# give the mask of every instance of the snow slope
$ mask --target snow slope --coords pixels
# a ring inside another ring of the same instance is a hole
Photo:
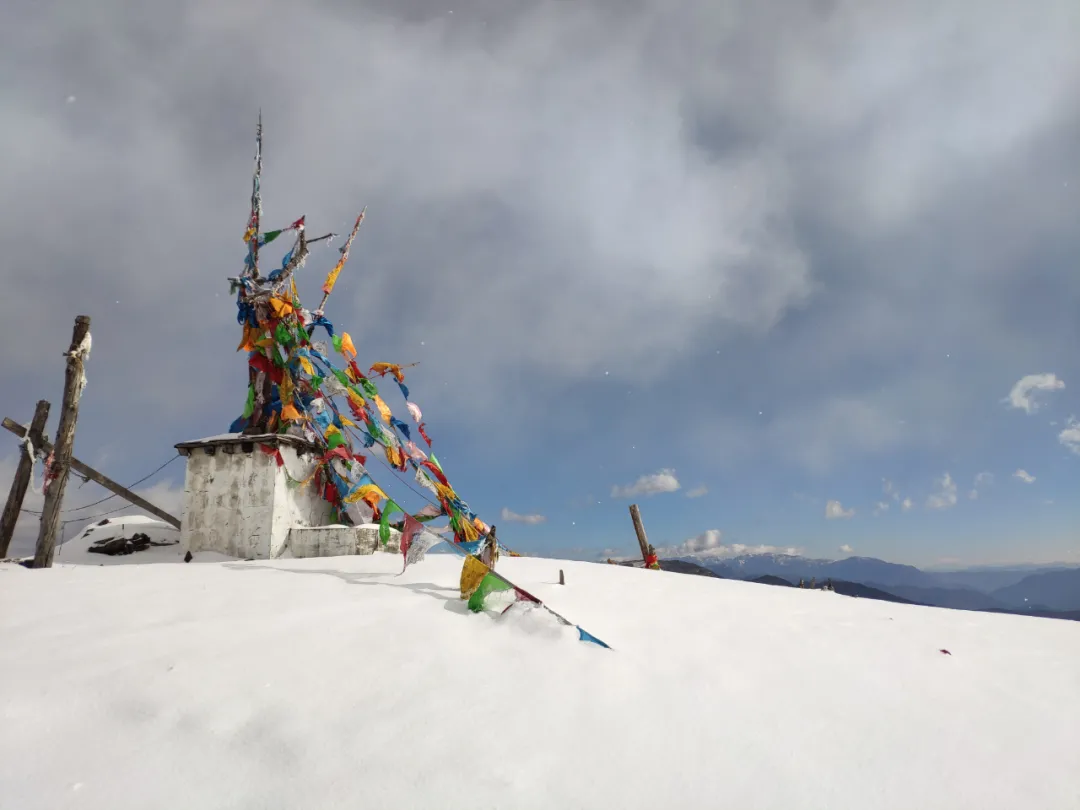
[[[0,564],[0,806],[3,810],[254,808],[650,808],[877,808],[1033,808],[1061,810],[1080,808],[1080,623],[963,612],[848,598],[835,594],[588,563],[503,558],[498,569],[615,648],[591,646],[541,612],[516,606],[508,614],[468,614],[457,593],[458,558],[433,555],[398,578],[400,558],[378,556],[178,565],[61,565],[47,572]]]

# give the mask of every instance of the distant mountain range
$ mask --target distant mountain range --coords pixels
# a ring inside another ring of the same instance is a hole
[[[662,562],[664,570],[682,570],[687,573],[702,573],[694,568],[707,569],[712,575],[776,585],[792,585],[800,580],[815,581],[820,585],[831,579],[838,592],[860,597],[958,609],[1043,615],[1074,619],[1080,617],[1080,567],[1056,566],[1019,566],[1012,568],[986,568],[946,572],[926,571],[913,566],[890,563],[876,558],[852,557],[842,560],[824,560],[781,554],[751,554],[721,560],[695,556]]]

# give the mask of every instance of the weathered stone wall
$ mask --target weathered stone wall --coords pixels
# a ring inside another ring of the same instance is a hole
[[[400,550],[401,533],[396,530],[390,529],[390,537],[386,546],[381,546],[378,541],[379,527],[376,523],[356,527],[343,525],[312,527],[293,526],[289,532],[288,549],[293,556],[298,558],[373,554],[377,551],[398,554]]]
[[[330,508],[313,486],[290,488],[283,470],[278,467],[274,458],[257,447],[244,453],[238,444],[227,452],[218,444],[209,454],[199,445],[188,449],[181,542],[191,552],[214,551],[239,558],[265,559],[280,555],[285,549],[290,529],[295,525],[324,525],[329,521]],[[292,446],[280,446],[280,451],[286,468],[294,479],[303,480],[314,469],[315,457],[310,454],[300,456]]]

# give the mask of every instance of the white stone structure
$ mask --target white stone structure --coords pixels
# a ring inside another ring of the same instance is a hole
[[[286,473],[296,480],[306,480],[315,468],[318,458],[318,449],[302,439],[285,435],[244,436],[234,434],[175,445],[187,459],[181,541],[183,548],[193,554],[203,551],[213,551],[243,559],[263,559],[279,557],[286,551],[290,530],[295,526],[324,526],[330,522],[331,507],[313,483],[303,487],[288,487]],[[280,451],[285,467],[278,466],[275,456],[263,451],[259,445]]]
[[[288,548],[291,555],[298,558],[372,554],[378,550],[396,554],[400,553],[401,533],[395,529],[391,529],[387,544],[383,547],[379,542],[379,524],[366,524],[359,526],[347,526],[341,525],[317,527],[293,526],[289,533]]]

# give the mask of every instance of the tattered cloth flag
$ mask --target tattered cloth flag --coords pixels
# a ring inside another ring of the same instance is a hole
[[[468,606],[469,610],[473,612],[479,612],[484,609],[484,603],[487,596],[493,593],[516,589],[501,578],[491,573],[487,573],[483,578],[469,597]]]
[[[460,593],[461,599],[469,599],[477,589],[485,577],[490,573],[490,569],[476,557],[469,555],[465,559],[460,578]]]
[[[404,559],[402,574],[407,569],[408,565],[417,563],[423,560],[428,550],[444,540],[429,530],[411,515],[406,515],[401,541],[401,548]]]

